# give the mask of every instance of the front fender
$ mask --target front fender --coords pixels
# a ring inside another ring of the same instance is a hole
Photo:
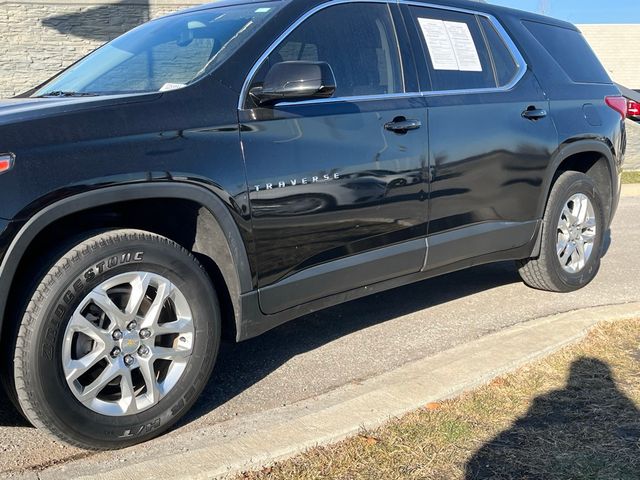
[[[7,310],[9,293],[20,262],[37,236],[49,225],[65,216],[93,208],[125,201],[155,198],[167,198],[188,200],[198,203],[209,212],[215,223],[216,239],[226,242],[222,249],[220,245],[212,246],[200,240],[198,247],[216,263],[222,274],[229,290],[234,308],[236,331],[240,331],[241,312],[240,295],[253,289],[252,275],[246,249],[237,225],[228,209],[220,198],[206,188],[192,184],[175,182],[153,182],[148,183],[123,185],[99,189],[70,196],[49,205],[34,215],[24,224],[13,238],[7,249],[0,265],[0,332]]]

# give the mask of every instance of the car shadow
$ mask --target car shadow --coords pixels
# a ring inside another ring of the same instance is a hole
[[[607,254],[610,248],[612,241],[612,234],[611,229],[607,229],[607,230],[604,235],[603,240],[602,254],[601,255],[603,259]]]
[[[347,335],[410,313],[416,312],[482,291],[521,281],[513,262],[505,262],[477,267],[408,285],[343,304],[299,318],[266,333],[259,337],[236,344],[223,342],[214,372],[199,401],[179,424],[184,425],[216,409],[264,378],[295,356],[315,349]]]
[[[19,413],[2,388],[0,388],[0,427],[29,427],[31,426],[27,420]]]
[[[466,480],[497,479],[539,479],[594,478],[638,479],[640,470],[640,411],[630,399],[618,389],[609,366],[598,359],[581,357],[572,364],[566,386],[534,399],[527,413],[510,427],[489,441],[476,452],[466,465]]]
[[[302,317],[272,330],[256,338],[236,344],[231,342],[222,344],[214,371],[202,395],[196,404],[179,423],[176,428],[191,422],[221,406],[264,378],[295,356],[315,349],[342,337],[377,324],[389,321],[401,316],[429,308],[482,291],[521,281],[513,262],[503,262],[476,267],[449,274],[362,298]],[[19,414],[0,388],[0,427],[24,427],[29,425]]]

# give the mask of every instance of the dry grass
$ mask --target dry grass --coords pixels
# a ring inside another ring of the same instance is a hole
[[[622,182],[623,184],[627,184],[640,183],[640,171],[628,171],[622,173]]]
[[[428,404],[424,408],[373,431],[364,431],[358,436],[335,445],[312,449],[292,459],[262,470],[243,474],[239,478],[260,479],[518,479],[640,479],[640,320],[606,324],[595,329],[585,340],[460,397],[440,403]]]

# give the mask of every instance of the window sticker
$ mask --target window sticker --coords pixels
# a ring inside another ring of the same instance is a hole
[[[467,24],[463,22],[452,22],[419,17],[418,21],[427,45],[433,65],[434,70],[450,70],[476,72],[482,72],[482,67],[472,35]]]
[[[461,71],[481,72],[482,68],[478,53],[471,33],[467,24],[462,22],[448,22],[444,22],[446,28],[454,50],[460,72]]]
[[[455,53],[444,23],[442,20],[423,18],[417,18],[429,51],[433,65],[434,70],[460,70],[456,58]]]

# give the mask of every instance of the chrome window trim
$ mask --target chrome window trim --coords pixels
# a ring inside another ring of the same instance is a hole
[[[509,35],[499,21],[491,14],[474,10],[437,4],[425,3],[408,0],[332,0],[325,3],[318,5],[304,14],[286,29],[265,51],[254,64],[246,77],[241,90],[238,102],[238,110],[245,110],[244,106],[250,84],[262,64],[273,51],[294,30],[307,19],[316,13],[324,9],[335,5],[351,3],[372,3],[401,4],[470,14],[484,17],[488,19],[504,42],[513,57],[518,69],[516,74],[510,82],[503,86],[485,88],[452,90],[424,91],[358,96],[334,97],[319,99],[306,100],[295,102],[280,102],[278,106],[306,105],[320,103],[331,103],[349,101],[372,101],[397,98],[479,94],[486,93],[495,93],[508,91],[515,87],[525,75],[528,67],[526,61]]]

